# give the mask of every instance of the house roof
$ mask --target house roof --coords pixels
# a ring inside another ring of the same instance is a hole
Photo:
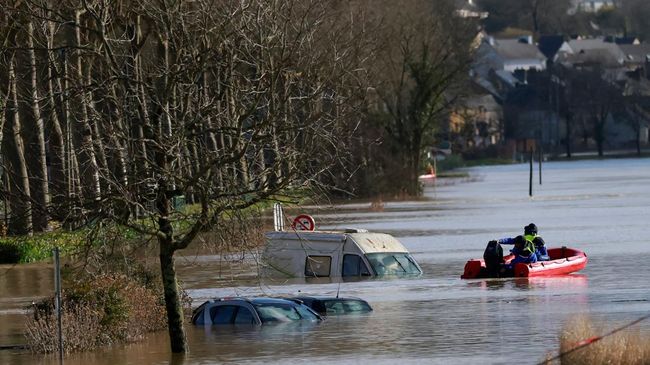
[[[601,38],[590,38],[588,39],[573,39],[564,43],[558,52],[561,60],[573,64],[579,63],[582,64],[599,64],[608,67],[614,67],[622,65],[625,59],[625,55],[618,44],[606,42]]]
[[[644,63],[648,60],[650,60],[650,44],[622,44],[624,45],[619,45],[619,47],[625,55],[625,63]]]
[[[532,59],[545,60],[545,57],[535,45],[527,43],[519,39],[495,39],[492,46],[493,46],[499,56],[505,60]]]
[[[556,54],[564,42],[564,36],[560,35],[544,35],[539,38],[538,43],[538,47],[542,54],[549,59],[553,59]]]
[[[616,56],[607,50],[601,49],[589,49],[587,50],[582,50],[573,54],[566,54],[561,60],[564,62],[574,65],[599,65],[605,67],[617,67],[622,65],[623,59]]]

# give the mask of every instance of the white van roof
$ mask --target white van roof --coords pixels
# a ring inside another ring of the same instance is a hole
[[[356,242],[362,252],[366,253],[381,252],[409,252],[397,239],[390,235],[382,233],[366,232],[356,230],[351,232],[335,231],[277,231],[265,233],[268,240],[300,240],[339,243],[344,241],[349,237]]]

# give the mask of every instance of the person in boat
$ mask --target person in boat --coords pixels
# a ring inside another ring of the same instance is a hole
[[[530,224],[524,227],[524,233],[523,238],[527,241],[526,244],[532,247],[538,261],[547,261],[550,259],[543,238],[537,234],[537,227],[534,223],[530,223]],[[503,238],[496,241],[500,244],[514,245],[514,238]],[[517,256],[517,253],[513,252],[517,249],[514,249],[510,251]]]
[[[524,238],[531,242],[535,245],[535,251],[538,261],[546,261],[550,260],[545,243],[541,236],[537,235],[537,227],[534,223],[530,223],[530,224],[524,227]]]
[[[512,241],[514,248],[510,251],[515,256],[510,263],[511,268],[518,263],[533,263],[538,261],[534,244],[523,236],[521,235],[515,237]]]

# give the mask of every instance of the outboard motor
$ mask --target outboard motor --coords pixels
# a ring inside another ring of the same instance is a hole
[[[490,277],[499,277],[502,266],[504,262],[503,254],[503,250],[501,246],[498,242],[494,240],[489,242],[484,252],[483,258],[486,266],[487,276]]]

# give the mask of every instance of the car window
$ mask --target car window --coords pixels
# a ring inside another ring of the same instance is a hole
[[[229,324],[233,323],[233,317],[238,307],[230,305],[224,305],[220,306],[215,306],[210,309],[210,316],[213,324]]]
[[[236,324],[255,324],[255,322],[254,317],[250,310],[244,307],[239,307],[239,308],[236,314],[234,322]]]
[[[318,320],[318,317],[307,307],[303,305],[300,305],[296,307],[296,309],[304,321],[305,320],[311,320],[313,321]]]
[[[343,259],[342,276],[369,276],[370,272],[360,256],[352,254],[346,254]]]
[[[257,304],[256,307],[259,316],[263,323],[272,322],[285,322],[299,320],[302,318],[291,304],[277,303],[265,303],[263,304]]]
[[[372,310],[366,302],[357,300],[351,300],[331,300],[325,301],[326,313],[329,314],[343,314],[352,313],[367,312]]]
[[[326,277],[330,276],[331,258],[330,256],[307,256],[305,266],[305,277]]]

